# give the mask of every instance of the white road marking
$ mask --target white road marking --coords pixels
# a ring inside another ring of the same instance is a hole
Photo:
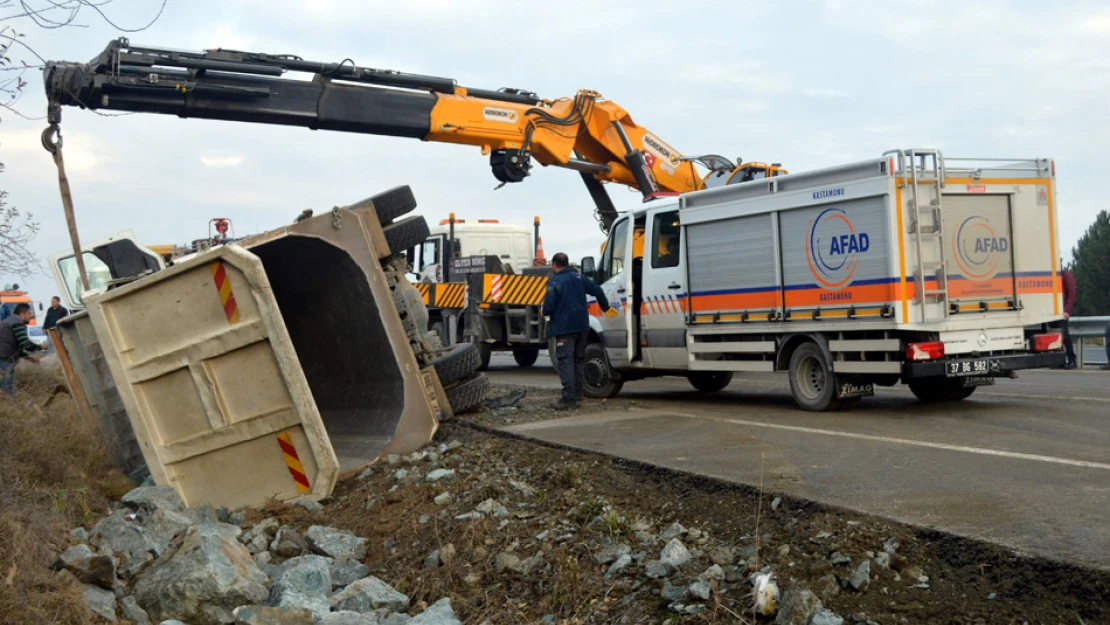
[[[1021,393],[1009,394],[1001,393],[979,392],[978,396],[1002,397],[1012,399],[1022,399],[1027,398],[1034,399],[1061,400],[1061,395],[1037,395]],[[1065,399],[1080,401],[1088,401],[1106,403],[1110,403],[1110,398],[1082,397],[1075,397],[1069,396]]]
[[[1110,464],[1040,455],[947,444],[890,437],[788,425],[774,424],[739,419],[706,417],[690,414],[682,414],[692,418],[717,420],[741,425],[839,437],[936,449],[1043,462],[1094,469],[1110,470]]]

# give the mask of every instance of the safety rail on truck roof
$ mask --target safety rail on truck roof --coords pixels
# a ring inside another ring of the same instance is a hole
[[[889,150],[884,152],[883,157],[896,156],[897,160],[893,175],[914,177],[939,170],[942,188],[946,178],[953,177],[979,179],[987,172],[994,177],[1028,177],[1030,172],[1034,172],[1036,177],[1055,177],[1054,160],[1046,158],[993,158],[971,157],[945,157],[940,150],[921,148],[901,150]],[[935,163],[929,163],[930,157],[935,158]],[[907,163],[912,164],[912,169],[907,170]],[[960,165],[953,166],[954,162]]]

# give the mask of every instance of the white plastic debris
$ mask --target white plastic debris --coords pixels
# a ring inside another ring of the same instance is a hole
[[[776,612],[780,594],[779,588],[774,580],[774,573],[763,573],[756,576],[754,580],[753,598],[755,605],[755,610],[758,614],[766,616],[773,616]]]

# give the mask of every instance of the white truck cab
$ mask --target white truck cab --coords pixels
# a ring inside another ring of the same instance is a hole
[[[498,220],[482,219],[478,220],[456,219],[454,225],[455,257],[495,255],[514,272],[519,273],[523,268],[533,266],[533,226],[501,224]],[[419,275],[418,281],[436,283],[443,281],[443,269],[444,259],[451,256],[447,248],[447,240],[451,229],[450,220],[444,219],[437,225],[430,228],[430,235],[414,252],[412,265],[414,272]]]
[[[611,398],[626,380],[663,375],[684,375],[698,390],[715,391],[728,385],[734,372],[788,372],[794,401],[803,409],[821,411],[851,406],[880,386],[904,383],[923,401],[955,401],[1018,370],[1063,364],[1062,335],[1050,326],[1063,318],[1054,166],[1053,160],[947,159],[935,148],[891,151],[878,158],[809,172],[791,174],[685,194],[621,216],[614,223],[594,274],[619,315],[606,318],[595,303],[591,307],[591,341],[586,354],[586,395]]]

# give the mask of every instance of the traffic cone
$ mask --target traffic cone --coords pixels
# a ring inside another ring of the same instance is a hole
[[[542,267],[547,264],[543,248],[542,237],[537,237],[537,241],[533,266],[536,267]]]

